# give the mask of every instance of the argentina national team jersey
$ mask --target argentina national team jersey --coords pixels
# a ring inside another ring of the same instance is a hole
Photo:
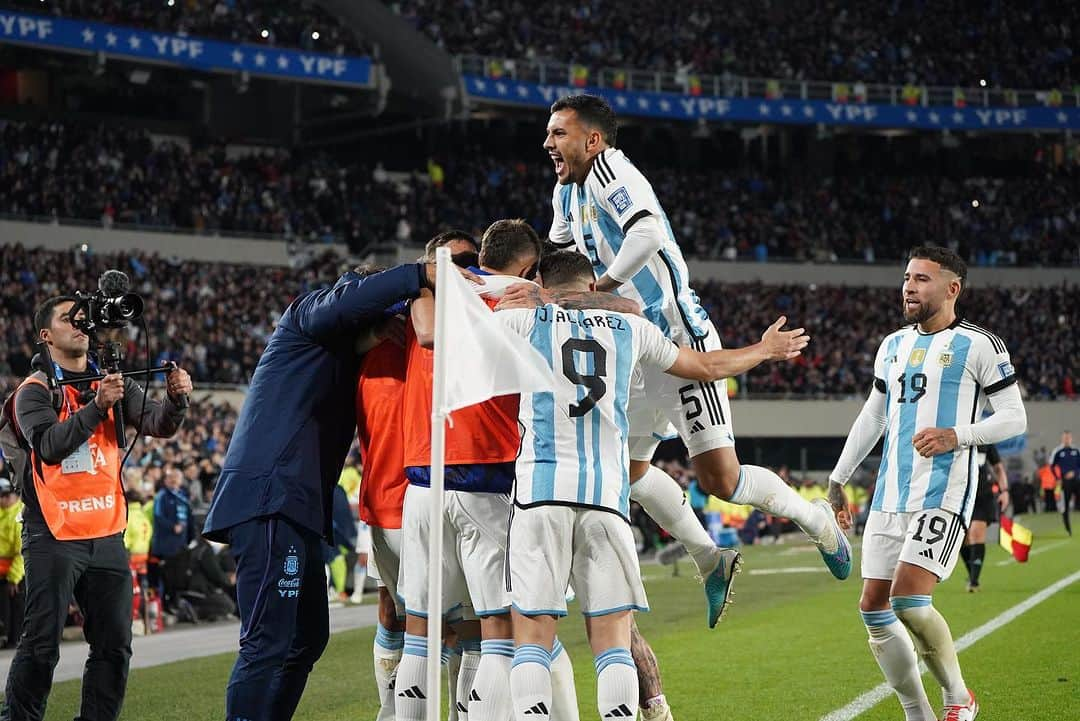
[[[967,522],[972,512],[978,483],[977,448],[961,448],[930,458],[924,458],[915,451],[911,440],[916,433],[927,428],[946,428],[973,423],[980,418],[988,400],[992,403],[993,394],[1015,383],[1016,379],[1006,346],[998,337],[966,321],[958,320],[948,328],[933,334],[922,334],[913,326],[907,326],[886,337],[879,348],[875,364],[875,387],[886,395],[886,429],[882,455],[871,510],[890,512],[906,512],[937,508],[957,513]]]
[[[591,260],[598,277],[605,272],[621,249],[626,233],[637,221],[649,215],[655,215],[665,233],[659,252],[651,257],[640,271],[615,291],[619,295],[639,302],[643,308],[645,317],[659,327],[667,337],[685,346],[708,334],[709,318],[689,284],[688,270],[667,218],[649,182],[619,149],[608,148],[598,155],[584,185],[556,185],[553,196],[554,217],[549,239],[559,247],[575,246]]]
[[[656,327],[640,317],[600,310],[576,311],[549,305],[537,309],[501,311],[496,315],[513,331],[527,338],[554,370],[555,386],[551,392],[522,393],[520,403],[521,446],[517,462],[514,503],[521,507],[544,505],[568,505],[612,511],[629,520],[628,440],[630,429],[627,407],[634,368],[639,365],[667,370],[678,357],[679,350]]]

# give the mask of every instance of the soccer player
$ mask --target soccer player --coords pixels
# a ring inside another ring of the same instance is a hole
[[[830,475],[829,499],[843,528],[850,528],[851,518],[842,488],[884,432],[884,449],[863,540],[861,611],[873,653],[889,685],[895,690],[908,721],[934,721],[938,718],[924,691],[918,666],[920,656],[944,691],[944,721],[971,721],[978,713],[978,704],[962,676],[949,626],[931,602],[935,585],[950,575],[956,563],[963,533],[970,520],[977,490],[976,448],[1024,433],[1028,422],[1006,345],[995,335],[958,317],[955,307],[966,280],[966,265],[952,250],[925,245],[912,250],[902,285],[902,314],[909,324],[885,337],[876,355],[873,388],[850,432],[837,465]],[[995,413],[976,422],[989,400]]]
[[[373,650],[374,671],[380,702],[377,721],[388,721],[394,717],[393,679],[404,648],[404,606],[398,594],[398,582],[401,542],[401,515],[407,483],[403,459],[402,395],[404,391],[406,357],[402,339],[388,336],[397,322],[392,320],[362,341],[371,346],[363,355],[356,391],[357,427],[363,474],[359,490],[359,518],[370,526],[373,574],[379,581],[378,623]]]
[[[649,610],[629,522],[629,399],[635,367],[640,363],[683,377],[708,381],[748,369],[761,362],[747,350],[704,353],[672,344],[655,325],[638,316],[602,310],[569,310],[550,304],[540,308],[501,311],[498,318],[532,343],[554,370],[555,386],[552,391],[521,395],[519,421],[522,431],[507,552],[514,621],[515,652],[510,681],[515,721],[544,721],[550,714],[552,690],[549,666],[557,619],[566,614],[565,589],[571,581],[586,619],[586,629],[595,658],[598,708],[601,718],[635,718],[638,708],[638,677],[630,649],[632,612]],[[573,292],[592,291],[594,276],[591,261],[577,252],[561,252],[545,258],[541,274],[546,287]],[[782,332],[775,326],[766,332],[764,358],[784,358],[807,341],[800,331]]]
[[[970,524],[960,553],[968,572],[967,592],[975,592],[979,590],[981,573],[985,556],[985,545],[987,526],[997,520],[999,511],[1004,512],[1009,502],[1008,484],[1003,462],[993,444],[978,447],[977,452],[978,484]],[[999,490],[995,504],[994,485]]]
[[[604,99],[586,94],[561,98],[552,105],[544,147],[553,162],[557,181],[553,195],[554,216],[548,239],[558,247],[575,247],[589,258],[598,276],[596,290],[609,291],[641,303],[645,317],[678,345],[702,351],[721,349],[718,333],[690,287],[688,271],[665,214],[649,182],[616,145],[617,119]],[[728,601],[735,562],[715,546],[696,518],[676,482],[650,463],[659,441],[673,424],[687,447],[701,488],[716,497],[794,520],[817,545],[830,571],[839,579],[847,578],[851,565],[850,545],[835,523],[826,500],[808,503],[768,468],[741,464],[735,452],[731,412],[725,388],[714,382],[672,384],[660,374],[645,379],[645,390],[655,411],[649,428],[642,429],[636,421],[630,445],[632,496],[664,528],[686,546],[704,581],[709,605],[708,624],[713,627]],[[559,298],[548,292],[543,302],[559,302]]]
[[[475,721],[502,721],[510,715],[509,670],[513,655],[512,634],[504,570],[509,500],[519,442],[517,395],[499,397],[456,411],[446,435],[446,504],[445,508],[444,611],[448,613],[458,604],[469,604],[480,621],[480,655],[474,678],[463,677],[458,683],[457,698],[469,701],[464,712]],[[403,522],[402,585],[406,608],[405,654],[400,665],[396,684],[398,718],[407,721],[423,719],[427,588],[428,491],[430,474],[431,387],[433,366],[434,302],[428,293],[412,304],[404,412],[406,474],[410,482],[406,495]],[[533,275],[541,247],[535,232],[523,221],[503,220],[492,223],[482,238],[479,260],[485,283],[478,289],[496,291]],[[572,669],[567,653],[556,655],[561,675],[572,680]]]

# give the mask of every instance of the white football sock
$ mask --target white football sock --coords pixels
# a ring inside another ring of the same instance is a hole
[[[394,711],[395,707],[393,691],[396,670],[401,659],[404,642],[404,633],[389,631],[380,624],[377,629],[373,647],[374,671],[380,702],[380,709],[375,721],[391,721],[395,715]]]
[[[636,668],[629,649],[616,647],[601,653],[595,657],[595,665],[597,676],[597,705],[601,719],[623,719],[631,721],[637,717],[639,688]]]
[[[960,668],[954,643],[948,624],[942,616],[933,606],[930,595],[892,596],[890,602],[897,616],[910,632],[920,656],[942,688],[945,705],[966,705],[970,699]]]
[[[461,641],[460,668],[457,679],[455,699],[455,705],[458,721],[468,721],[468,700],[481,659],[481,643],[479,638]]]
[[[812,540],[816,540],[825,530],[830,520],[823,511],[803,498],[777,475],[767,468],[745,464],[741,466],[739,483],[729,500],[733,503],[743,505],[750,505],[772,515],[790,519],[800,527]]]
[[[514,656],[514,647],[511,639],[481,641],[481,656],[468,698],[469,716],[470,721],[507,721],[513,713],[512,709],[509,683],[511,667]]]
[[[426,677],[428,660],[427,655],[427,638],[406,633],[404,637],[404,646],[402,658],[398,666],[395,687],[395,714],[397,721],[424,721],[427,694]]]
[[[524,644],[516,647],[510,675],[510,686],[513,703],[513,721],[547,721],[550,717],[550,711],[552,703],[552,686],[550,666],[550,651],[538,644]]]
[[[894,690],[905,713],[905,721],[936,721],[936,713],[929,703],[921,678],[914,646],[906,629],[891,610],[861,612],[868,631],[870,648],[887,682]]]
[[[651,465],[645,474],[630,486],[630,497],[639,504],[656,523],[686,547],[687,551],[697,566],[700,574],[705,576],[716,567],[718,557],[716,545],[693,512],[680,486],[671,476],[658,467]]]
[[[556,637],[554,641],[551,656],[552,702],[552,721],[579,721],[579,715],[573,667],[569,654],[565,650],[560,640]]]

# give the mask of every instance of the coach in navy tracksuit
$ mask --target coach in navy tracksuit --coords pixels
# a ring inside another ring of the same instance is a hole
[[[409,264],[364,277],[347,272],[333,287],[299,296],[284,312],[259,361],[228,450],[204,529],[207,539],[229,543],[237,564],[237,600],[241,615],[240,652],[227,687],[226,721],[259,721],[291,719],[313,665],[323,652],[329,637],[328,604],[321,540],[331,538],[333,492],[355,432],[355,392],[359,364],[356,337],[381,323],[389,306],[418,295],[422,287],[433,287],[435,266]]]

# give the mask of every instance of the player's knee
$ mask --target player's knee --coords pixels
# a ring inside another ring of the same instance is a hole
[[[890,600],[887,587],[883,590],[873,589],[864,589],[860,598],[859,605],[860,612],[869,612],[887,610],[891,607]]]
[[[730,464],[723,463],[704,468],[695,469],[699,485],[705,492],[724,500],[729,499],[735,492],[738,485],[740,474],[738,464]]]
[[[398,618],[396,606],[394,600],[386,588],[382,586],[379,590],[378,616],[379,622],[386,629],[392,631],[400,631],[404,630],[404,624],[402,620]]]

